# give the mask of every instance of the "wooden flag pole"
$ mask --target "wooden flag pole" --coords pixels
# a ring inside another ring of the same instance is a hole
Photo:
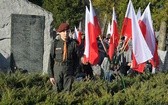
[[[130,40],[130,37],[126,43],[124,41],[124,44],[121,50],[120,54],[123,53],[126,48],[126,47],[128,44]]]
[[[106,48],[100,35],[99,36],[100,40],[106,53],[107,55],[107,49]]]

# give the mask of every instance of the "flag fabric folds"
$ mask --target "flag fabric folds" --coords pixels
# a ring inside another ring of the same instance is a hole
[[[89,11],[86,5],[85,18],[85,43],[84,56],[84,62],[88,62],[89,60],[89,43],[90,45],[89,40],[88,28],[89,18]]]
[[[106,39],[110,33],[111,36],[111,25],[109,21],[106,34]]]
[[[137,14],[137,19],[139,20],[141,16],[141,9],[139,7]]]
[[[89,0],[90,2],[90,23],[95,27],[92,29],[95,29],[90,31],[94,31],[94,36],[97,37],[101,34],[101,29],[99,24],[98,19],[95,13],[94,9],[92,5],[91,0]]]
[[[159,59],[157,50],[157,46],[156,37],[154,32],[152,20],[151,16],[150,7],[150,3],[149,3],[141,17],[139,21],[139,25],[141,29],[143,35],[150,50],[153,56],[153,57],[150,61],[153,67],[157,67],[159,64]]]
[[[80,45],[82,41],[82,33],[79,29],[78,27],[78,30],[75,26],[75,37],[74,38],[78,41],[78,45]]]
[[[101,34],[101,30],[99,24],[99,23],[94,10],[92,4],[90,0],[90,12],[87,8],[86,6],[85,22],[85,47],[84,54],[86,58],[86,61],[90,63],[92,65],[93,65],[97,64],[99,60],[97,40],[98,36]]]
[[[116,16],[114,8],[113,9],[112,23],[111,29],[111,33],[109,47],[108,54],[111,61],[113,57],[115,52],[115,49],[117,49],[119,38],[118,30],[117,27],[117,23]]]
[[[145,67],[141,67],[144,63],[153,57],[147,44],[146,43],[146,42],[143,36],[138,23],[137,16],[136,16],[134,8],[132,3],[131,0],[130,0],[128,4],[126,13],[122,29],[122,35],[126,36],[128,39],[132,39],[132,50],[133,54],[132,52],[133,57],[132,62],[132,68],[137,71],[139,72],[143,72],[144,68]]]

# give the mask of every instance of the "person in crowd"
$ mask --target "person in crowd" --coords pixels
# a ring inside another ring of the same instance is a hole
[[[112,35],[108,34],[104,39],[103,37],[103,41],[108,45],[109,45],[110,37]]]
[[[101,65],[103,61],[104,57],[107,57],[107,50],[109,46],[108,45],[103,39],[100,39],[103,37],[99,37],[97,38],[98,48],[99,56],[99,60],[98,64]]]
[[[102,63],[105,57],[107,57],[107,53],[108,45],[106,42],[105,43],[102,36],[98,36],[100,37],[97,37],[98,51],[99,56],[99,60],[97,64],[96,65],[92,65],[93,72],[94,76],[101,78],[104,78],[104,74],[105,74],[104,70],[105,69],[101,68],[106,66],[106,64],[103,64],[104,66],[101,67]],[[106,63],[106,61],[104,62]]]
[[[69,24],[65,23],[61,23],[57,30],[58,37],[57,35],[56,38],[53,42],[52,42],[50,54],[50,59],[49,72],[49,77],[50,81],[53,86],[53,89],[57,92],[62,92],[62,91],[70,93],[68,92],[70,92],[72,88],[72,84],[74,80],[74,73],[78,64],[77,48],[77,44],[76,41],[70,39],[69,36]]]
[[[76,75],[77,79],[81,79],[79,80],[83,79],[81,80],[92,79],[93,77],[93,71],[91,67],[90,63],[83,64],[81,61],[82,60],[79,60],[79,64],[77,68],[79,68],[76,70],[78,70],[76,74],[78,75]],[[85,39],[84,35],[82,35],[82,38],[81,43],[82,44],[78,45],[77,49],[78,48],[77,52],[78,52],[79,59],[81,59],[82,56],[83,58],[85,43],[84,45]]]
[[[117,56],[117,60],[115,61],[118,61],[114,64],[119,64],[120,66],[120,73],[126,76],[127,75],[127,71],[130,69],[129,62],[131,62],[131,54],[130,56],[131,51],[130,53],[131,50],[128,51],[128,47],[125,42],[125,38],[126,37],[122,36],[119,43],[117,51],[117,55],[115,56]]]

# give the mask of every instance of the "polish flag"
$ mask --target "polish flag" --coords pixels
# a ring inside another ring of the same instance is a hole
[[[77,39],[78,35],[78,31],[76,27],[75,25],[74,33],[75,32],[74,36],[75,34],[74,39]]]
[[[90,14],[88,9],[86,5],[85,18],[85,42],[84,55],[84,60],[85,64],[87,62],[89,62],[89,43],[90,45],[89,40],[89,35],[88,28],[89,18],[89,14]]]
[[[106,39],[110,33],[111,36],[111,25],[109,21],[106,34]]]
[[[137,19],[139,20],[141,16],[141,11],[140,6],[137,13]]]
[[[94,28],[93,32],[94,30],[94,36],[98,37],[101,33],[101,30],[98,19],[95,13],[94,9],[92,5],[91,0],[89,0],[90,2],[90,23],[93,24]]]
[[[82,41],[82,33],[83,32],[79,31],[80,30],[75,27],[75,35],[74,40],[75,38],[78,42],[78,45],[80,45]]]
[[[150,50],[153,56],[153,57],[150,61],[153,67],[156,67],[154,68],[158,67],[159,63],[159,59],[157,50],[157,46],[156,37],[154,32],[152,20],[151,16],[150,7],[150,3],[149,3],[141,17],[139,21],[139,25],[141,29],[143,35]]]
[[[125,43],[123,44],[129,43],[127,42],[131,39],[132,35],[132,28],[129,27],[132,26],[131,23],[131,18],[129,18],[130,16],[129,17],[130,13],[129,15],[130,9],[130,3],[129,3],[127,8],[124,20],[122,26],[121,32],[121,36],[124,36],[125,38]]]
[[[93,65],[97,64],[99,60],[98,50],[97,39],[98,37],[101,33],[101,31],[98,20],[94,11],[91,1],[90,2],[90,6],[89,19],[88,28],[89,44],[89,63]]]
[[[78,38],[79,46],[82,42],[82,29],[81,22],[79,23],[78,32]]]
[[[111,61],[114,55],[115,49],[116,49],[118,45],[119,37],[117,26],[116,14],[115,13],[114,6],[113,9],[113,13],[112,20],[111,33],[109,47],[108,54]]]
[[[139,26],[137,18],[135,12],[133,5],[131,1],[132,0],[130,0],[128,5],[127,8],[127,9],[123,25],[122,34],[123,35],[127,36],[128,38],[132,38],[132,48],[133,52],[132,67],[133,69],[139,72],[143,72],[144,68],[144,63],[153,57],[147,44],[143,36]]]

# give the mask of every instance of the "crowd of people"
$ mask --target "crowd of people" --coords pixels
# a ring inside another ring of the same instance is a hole
[[[123,76],[139,74],[137,72],[131,68],[132,54],[132,45],[130,40],[127,45],[128,46],[124,46],[125,37],[121,37],[119,41],[118,47],[115,51],[114,55],[111,61],[107,53],[109,47],[109,43],[110,35],[107,35],[107,37],[98,37],[97,40],[99,56],[99,62],[95,65],[91,65],[91,64],[87,62],[83,62],[84,51],[85,45],[85,37],[83,33],[82,35],[82,39],[80,45],[79,42],[72,36],[76,33],[70,33],[69,25],[66,23],[61,23],[57,30],[57,34],[53,42],[51,47],[50,60],[50,68],[48,74],[49,72],[50,81],[53,86],[53,89],[57,91],[55,92],[67,91],[71,91],[72,87],[72,83],[76,80],[78,81],[99,78],[111,82],[115,79],[115,75],[123,75]],[[150,63],[151,62],[147,62],[146,70],[147,70],[152,73],[152,67]]]

